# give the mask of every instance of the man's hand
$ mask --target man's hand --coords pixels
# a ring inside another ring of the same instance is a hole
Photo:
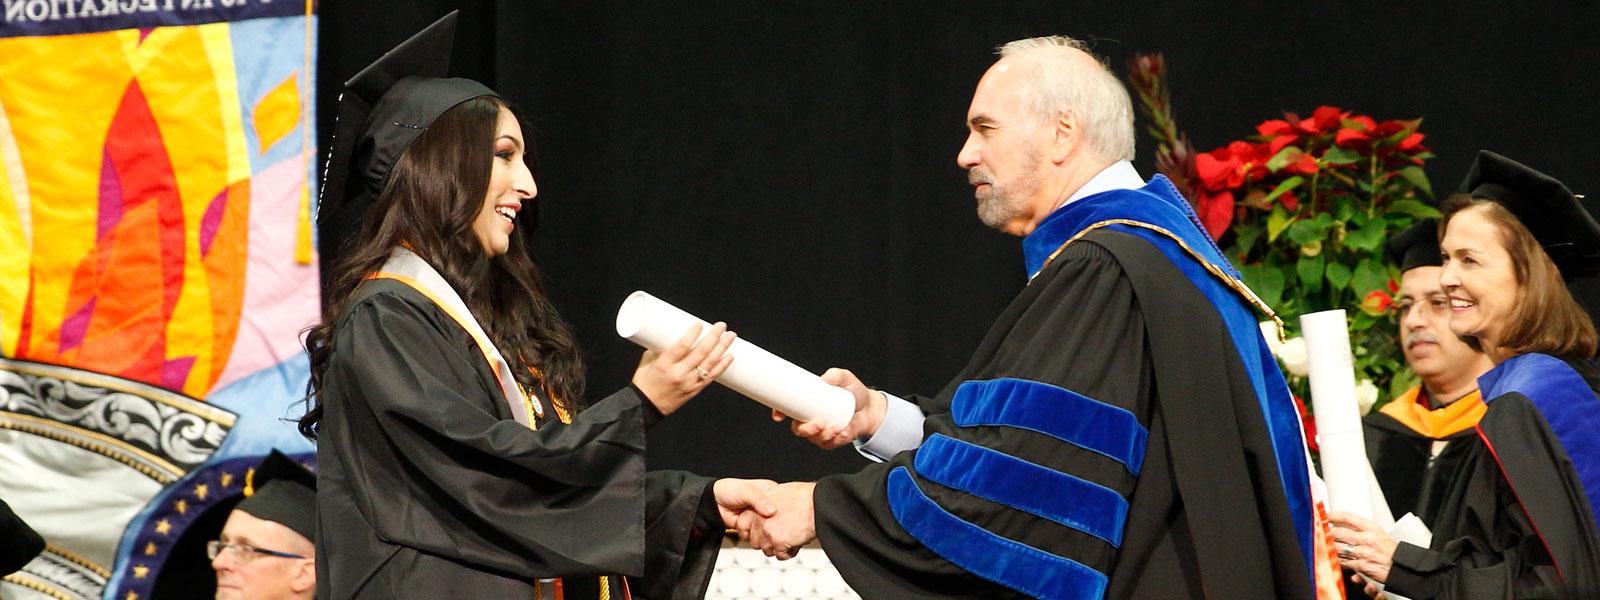
[[[737,526],[741,514],[747,512],[760,517],[771,517],[774,513],[774,504],[765,495],[767,491],[777,485],[775,481],[762,479],[757,480],[724,478],[713,482],[713,492],[724,527],[733,528]]]
[[[1396,541],[1373,522],[1348,512],[1334,511],[1327,515],[1333,526],[1332,532],[1341,566],[1366,576],[1377,583],[1386,582],[1397,545]]]
[[[794,557],[799,548],[815,539],[814,505],[812,496],[815,484],[810,482],[793,482],[779,485],[768,490],[767,497],[773,504],[775,515],[765,516],[749,511],[740,516],[737,525],[740,534],[751,546],[762,550],[764,554],[784,560]]]
[[[884,418],[888,401],[882,393],[868,388],[850,371],[838,368],[831,368],[821,377],[825,382],[849,390],[855,400],[855,410],[849,422],[843,426],[831,426],[818,422],[803,423],[791,422],[791,429],[796,436],[803,438],[824,449],[833,449],[849,443],[856,439],[876,433]],[[787,416],[778,411],[773,411],[772,417],[775,422],[782,422]]]

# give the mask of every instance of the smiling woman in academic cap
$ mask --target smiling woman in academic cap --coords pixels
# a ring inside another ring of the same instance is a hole
[[[696,341],[696,331],[660,354],[646,352],[629,387],[577,411],[585,380],[576,343],[542,289],[529,249],[537,189],[524,157],[529,146],[516,117],[494,91],[470,80],[445,78],[455,25],[453,13],[390,52],[347,82],[321,199],[318,240],[325,273],[323,321],[306,335],[311,364],[311,399],[300,430],[318,442],[317,582],[320,598],[627,598],[631,590],[649,598],[701,597],[730,511],[747,507],[770,482],[706,479],[683,473],[644,472],[645,430],[698,393],[728,366],[731,335],[719,323]]]
[[[1595,327],[1563,281],[1600,272],[1600,227],[1561,182],[1498,154],[1482,151],[1458,196],[1446,201],[1440,246],[1444,267],[1439,283],[1451,301],[1450,330],[1484,351],[1496,366],[1477,381],[1488,408],[1478,424],[1466,458],[1458,463],[1444,493],[1430,495],[1438,505],[1419,507],[1437,512],[1429,548],[1396,542],[1370,523],[1348,514],[1332,514],[1342,564],[1387,585],[1387,591],[1416,600],[1432,598],[1600,598],[1600,529],[1595,525],[1600,491],[1600,411]]]

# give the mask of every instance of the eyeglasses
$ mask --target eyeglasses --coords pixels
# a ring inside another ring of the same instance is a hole
[[[236,551],[236,556],[240,563],[247,564],[259,556],[265,556],[300,559],[307,558],[301,555],[276,551],[260,549],[241,544],[232,544],[223,542],[219,540],[211,540],[206,545],[208,558],[213,560],[230,548]]]
[[[1449,300],[1442,295],[1433,295],[1418,301],[1414,301],[1409,298],[1398,300],[1390,307],[1396,318],[1404,319],[1413,308],[1422,309],[1425,315],[1436,316],[1447,314],[1449,310]]]

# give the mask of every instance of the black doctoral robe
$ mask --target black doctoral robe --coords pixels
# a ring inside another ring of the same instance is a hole
[[[819,479],[814,494],[818,539],[849,584],[865,598],[1310,598],[1312,579],[1280,477],[1273,444],[1255,386],[1217,309],[1155,244],[1129,231],[1106,228],[1089,231],[1044,266],[998,319],[967,366],[939,396],[916,399],[926,418],[924,445],[856,473]],[[1159,177],[1142,191],[1095,195],[1061,209],[1093,211],[1096,202],[1182,202]],[[1287,459],[1304,470],[1304,448],[1296,442]],[[1260,342],[1254,320],[1247,318],[1246,342]],[[1081,230],[1058,232],[1058,243]]]
[[[1431,528],[1437,516],[1435,512],[1450,489],[1450,480],[1476,444],[1475,419],[1471,419],[1471,410],[1449,428],[1460,430],[1444,432],[1437,437],[1418,428],[1425,428],[1427,424],[1396,418],[1394,404],[1405,402],[1427,402],[1424,389],[1414,388],[1382,409],[1363,418],[1364,439],[1368,458],[1392,515],[1397,519],[1407,513],[1414,514]],[[1475,391],[1457,402],[1482,404]],[[1443,448],[1435,456],[1434,445],[1444,442]]]
[[[395,280],[368,280],[359,287],[339,320],[321,399],[325,412],[318,441],[318,597],[323,598],[531,598],[536,579],[563,577],[566,599],[595,597],[601,575],[627,575],[607,579],[611,598],[622,599],[624,586],[640,599],[701,598],[709,579],[722,531],[708,479],[678,472],[644,472],[645,430],[660,415],[631,387],[588,406],[565,425],[547,410],[535,431],[513,420],[493,373],[471,337],[430,299]]]
[[[1428,549],[1401,542],[1395,551],[1386,589],[1414,600],[1539,598],[1600,599],[1600,545],[1591,498],[1579,473],[1595,474],[1600,454],[1594,453],[1594,424],[1600,403],[1595,397],[1596,371],[1588,362],[1567,365],[1545,355],[1525,355],[1506,361],[1479,380],[1488,407],[1473,436],[1460,443],[1465,455],[1453,465],[1453,472],[1438,474],[1449,484],[1442,495],[1423,497],[1420,512],[1432,516],[1433,542]],[[1581,421],[1589,421],[1589,426],[1572,427]]]

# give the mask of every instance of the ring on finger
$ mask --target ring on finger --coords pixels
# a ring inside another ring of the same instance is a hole
[[[703,367],[697,366],[694,368],[700,380],[704,380],[710,377],[709,371]]]

